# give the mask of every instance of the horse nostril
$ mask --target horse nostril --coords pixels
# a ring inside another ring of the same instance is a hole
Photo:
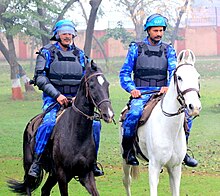
[[[189,104],[189,107],[192,111],[194,109],[193,104]]]

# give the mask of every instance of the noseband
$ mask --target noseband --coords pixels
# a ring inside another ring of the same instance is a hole
[[[199,99],[200,97],[199,90],[198,90],[194,88],[189,88],[183,91],[180,90],[178,85],[176,71],[177,73],[178,68],[179,68],[185,65],[193,66],[192,64],[186,63],[187,64],[182,64],[177,67],[174,72],[174,84],[176,85],[177,93],[177,99],[181,106],[176,113],[168,113],[164,111],[162,105],[163,107],[163,102],[165,94],[163,96],[161,100],[161,108],[164,115],[170,117],[175,116],[181,114],[185,110],[187,106],[185,102],[185,100],[183,96],[187,93],[192,91],[196,91],[198,95]]]
[[[89,96],[90,98],[92,101],[92,102],[97,110],[100,112],[101,112],[99,108],[100,105],[105,102],[110,102],[110,100],[108,99],[104,99],[99,102],[100,103],[95,103],[95,102],[92,96],[91,95],[89,88],[89,86],[88,82],[91,78],[95,76],[104,75],[104,74],[100,72],[96,72],[98,73],[95,73],[91,75],[86,78],[86,75],[84,81],[86,89],[86,95],[87,99]],[[75,106],[74,102],[73,101],[72,105],[74,109],[86,117],[91,120],[94,120],[95,117],[94,116],[90,116],[86,114],[79,109]],[[100,119],[101,118],[101,114],[100,113],[96,113],[100,116],[98,118]]]

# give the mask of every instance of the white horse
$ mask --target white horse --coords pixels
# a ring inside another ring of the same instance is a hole
[[[184,119],[186,110],[190,116],[198,116],[201,109],[201,103],[199,97],[199,75],[194,66],[195,60],[195,56],[191,50],[182,50],[177,58],[178,64],[173,76],[167,92],[154,108],[149,118],[145,124],[138,128],[139,147],[144,155],[149,161],[149,174],[150,196],[157,196],[157,189],[159,181],[159,175],[162,167],[166,167],[169,174],[170,188],[173,196],[179,196],[181,175],[181,167],[187,148],[186,143],[186,139],[183,127]],[[123,182],[128,196],[131,196],[130,188],[132,176],[137,177],[133,175],[137,174],[138,167],[129,165],[123,159],[123,169],[124,173]],[[138,158],[144,160],[142,155],[138,154]],[[123,131],[120,125],[121,133]]]

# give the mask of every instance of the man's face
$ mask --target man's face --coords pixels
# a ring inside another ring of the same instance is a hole
[[[150,37],[151,40],[155,42],[159,42],[162,38],[164,33],[164,27],[151,27],[150,29],[149,27],[148,33]]]
[[[59,34],[60,39],[62,44],[64,45],[68,45],[72,43],[73,39],[73,35],[68,33],[63,33],[65,34]]]

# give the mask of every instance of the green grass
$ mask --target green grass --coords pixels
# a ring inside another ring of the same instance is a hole
[[[193,150],[195,157],[199,160],[199,165],[195,168],[183,167],[183,171],[181,185],[181,195],[198,196],[220,196],[220,133],[219,129],[220,125],[220,59],[197,58],[196,66],[201,75],[201,100],[203,109],[199,117],[195,119],[189,142],[189,147]],[[16,195],[9,191],[6,185],[7,178],[13,178],[21,181],[23,177],[22,158],[22,143],[23,131],[27,122],[35,115],[40,112],[42,103],[41,98],[41,92],[36,89],[36,92],[31,94],[25,94],[25,101],[15,101],[11,100],[11,86],[9,70],[6,65],[2,66],[0,63],[0,135],[1,139],[0,146],[0,196]],[[98,161],[102,163],[105,173],[103,177],[96,178],[97,187],[101,196],[121,196],[125,194],[122,182],[121,156],[119,152],[118,125],[117,121],[117,125],[102,123],[102,127],[101,141]],[[123,60],[111,61],[111,69],[105,74],[111,85],[110,90],[113,108],[115,112],[115,118],[118,122],[120,112],[128,100],[129,95],[123,91],[119,85],[118,78],[118,73]],[[132,183],[132,194],[140,196],[149,194],[148,175],[146,163],[141,162],[140,171],[140,178]],[[158,191],[161,196],[170,195],[168,176],[166,170],[160,175],[160,181]],[[70,195],[84,196],[88,194],[82,186],[73,179],[69,185]],[[60,194],[56,185],[51,195],[55,196]],[[33,194],[40,195],[40,188]],[[24,66],[28,71],[28,66]],[[102,67],[106,72],[106,67]],[[28,74],[32,77],[32,72]]]

